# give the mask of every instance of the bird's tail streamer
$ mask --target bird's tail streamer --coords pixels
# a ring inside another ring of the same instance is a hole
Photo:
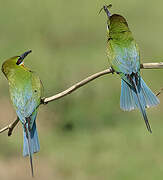
[[[146,113],[146,112],[145,108],[152,107],[150,106],[155,106],[159,104],[159,101],[157,97],[156,96],[145,83],[141,77],[140,76],[140,81],[138,87],[133,79],[134,88],[125,81],[122,78],[121,83],[121,91],[120,106],[123,110],[128,111],[132,110],[136,108],[139,108],[142,114],[148,130],[149,132],[153,132],[152,131],[150,127]]]
[[[30,159],[30,164],[31,168],[32,178],[34,176],[33,165],[32,159],[31,146],[31,139],[30,132],[28,127],[28,123],[27,125],[26,123],[24,127],[27,140],[27,144],[29,145],[27,145],[29,157]]]
[[[23,152],[23,156],[27,156],[29,155],[30,160],[30,164],[31,168],[32,176],[34,176],[33,166],[32,159],[32,154],[39,151],[40,147],[38,137],[36,126],[36,122],[34,121],[33,125],[31,130],[29,132],[28,124],[25,125],[24,130],[24,137]]]

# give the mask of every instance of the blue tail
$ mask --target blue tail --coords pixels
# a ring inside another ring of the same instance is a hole
[[[145,108],[152,107],[150,106],[155,106],[160,103],[159,102],[158,98],[155,95],[149,88],[145,83],[141,77],[140,76],[140,81],[138,86],[133,82],[135,84],[135,88],[134,88],[125,81],[122,78],[121,83],[121,92],[120,105],[121,109],[126,110],[124,111],[129,111],[134,109],[139,108],[142,114],[146,124],[148,130],[151,132],[151,130],[146,113]]]
[[[30,148],[31,154],[38,152],[40,149],[39,141],[36,127],[36,122],[34,121],[31,131],[29,132],[30,140]],[[24,137],[23,152],[23,156],[25,156],[29,155],[28,142],[28,141],[25,130],[24,128]]]
[[[23,155],[25,156],[29,155],[30,160],[30,164],[31,168],[32,177],[34,176],[33,165],[32,158],[32,154],[39,151],[40,148],[39,143],[36,127],[36,122],[34,121],[32,128],[32,129],[29,128],[29,124],[31,119],[30,118],[29,116],[27,119],[26,117],[26,123],[24,125],[24,140],[23,151]]]

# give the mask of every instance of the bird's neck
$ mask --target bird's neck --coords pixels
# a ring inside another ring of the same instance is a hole
[[[6,76],[9,82],[9,83],[12,87],[13,84],[14,86],[17,85],[23,81],[30,75],[30,71],[26,68],[22,66],[15,68],[10,68],[7,73]]]
[[[134,40],[131,32],[129,31],[120,31],[122,32],[110,33],[109,34],[109,39],[111,39],[116,43],[117,41],[118,44],[129,43],[130,43]]]

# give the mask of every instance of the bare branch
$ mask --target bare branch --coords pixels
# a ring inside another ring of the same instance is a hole
[[[43,98],[42,100],[42,104],[47,104],[49,102],[56,100],[65,96],[71,93],[77,89],[83,86],[93,80],[99,77],[107,74],[115,72],[111,69],[113,68],[110,68],[105,70],[92,75],[81,81],[72,86],[66,90],[53,96],[47,98]]]
[[[92,81],[102,76],[107,74],[114,73],[113,69],[112,68],[108,68],[108,69],[102,71],[94,74],[77,83],[64,91],[59,93],[55,95],[50,97],[44,98],[41,99],[41,103],[39,104],[47,104],[47,103],[61,98],[69,94],[70,94],[79,88]],[[145,63],[140,65],[140,68],[143,69],[162,69],[163,67],[163,62],[159,62],[161,63]],[[8,136],[10,136],[11,135],[14,128],[17,124],[19,121],[18,117],[15,121],[7,126],[0,130],[0,134],[1,133],[7,130],[8,130]],[[162,88],[161,91],[160,91],[156,94],[157,96],[160,95],[163,90]]]
[[[111,69],[113,68],[110,68],[105,70],[92,75],[83,80],[72,86],[66,90],[53,96],[46,98],[42,98],[41,104],[47,104],[49,102],[56,100],[65,96],[71,93],[81,87],[93,80],[107,74],[109,74],[115,72]],[[140,65],[141,69],[159,69],[163,68],[163,62],[159,62],[161,63],[145,63]]]
[[[1,129],[0,132],[1,133],[7,130],[8,130],[8,136],[11,136],[12,134],[12,132],[14,128],[17,124],[19,122],[19,118],[17,116],[17,119],[13,122],[7,126]]]
[[[155,95],[158,96],[163,92],[163,88]]]
[[[162,69],[163,67],[163,62],[159,62],[161,63],[144,63],[140,65],[140,68],[143,69]]]

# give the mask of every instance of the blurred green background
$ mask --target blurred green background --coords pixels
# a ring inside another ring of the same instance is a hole
[[[41,147],[41,151],[34,155],[34,159],[35,179],[44,180],[45,178],[49,180],[55,179],[60,180],[133,180],[141,179],[156,180],[163,180],[163,122],[162,120],[163,94],[159,98],[161,102],[159,106],[151,109],[147,110],[148,116],[154,133],[150,135],[147,131],[141,115],[139,111],[124,112],[119,108],[120,90],[120,78],[116,75],[111,74],[97,79],[68,96],[44,106],[40,107],[37,122]],[[119,0],[113,1],[91,0],[71,0],[67,1],[63,0],[48,0],[44,1],[36,0],[0,0],[0,65],[6,59],[13,56],[21,54],[27,50],[32,49],[33,51],[27,58],[25,62],[28,67],[38,73],[44,85],[45,92],[44,96],[47,97],[59,93],[77,82],[94,73],[105,69],[109,67],[106,56],[106,17],[104,13],[98,14],[100,8],[105,4],[113,3],[111,12],[121,14],[127,18],[130,27],[136,40],[139,45],[141,53],[141,62],[158,62],[163,61],[163,13],[162,8],[163,4],[163,0],[157,0],[157,4],[152,0],[147,1],[143,0]],[[20,125],[15,128],[13,135],[8,138],[6,132],[0,135],[0,179],[25,180],[31,178],[29,163],[29,158],[22,158],[22,129]],[[10,101],[7,82],[1,71],[0,80],[0,127],[3,127],[14,120],[16,115]],[[154,92],[158,92],[163,86],[162,80],[163,70],[143,70],[142,75],[145,81]]]

